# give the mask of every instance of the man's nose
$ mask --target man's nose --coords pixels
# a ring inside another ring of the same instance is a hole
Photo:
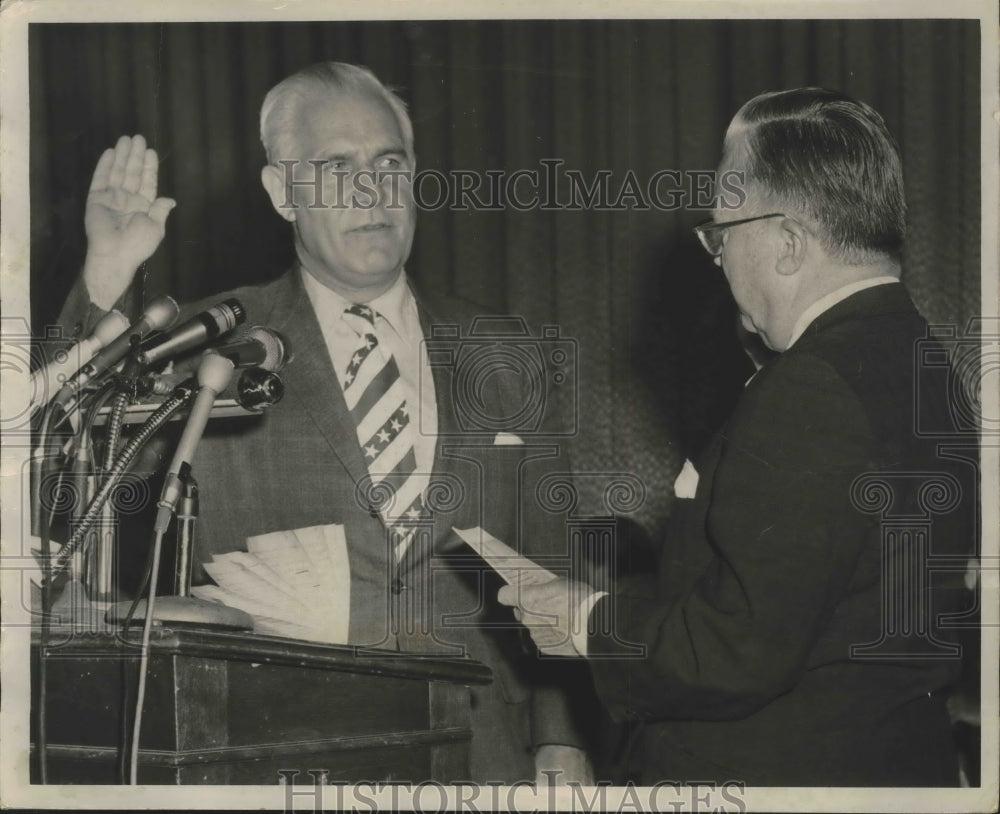
[[[376,170],[376,188],[378,196],[377,205],[381,208],[401,208],[404,204],[402,197],[401,185],[405,183],[406,176],[402,170]]]
[[[365,209],[384,209],[386,198],[384,187],[380,174],[374,167],[360,167],[347,178],[349,186],[347,192],[355,205]]]

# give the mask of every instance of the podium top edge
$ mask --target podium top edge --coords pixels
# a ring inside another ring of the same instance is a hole
[[[151,654],[280,665],[462,684],[490,684],[493,672],[485,665],[471,658],[346,645],[338,645],[258,634],[165,626],[154,630],[151,639]],[[71,657],[138,657],[141,637],[141,627],[130,630],[127,640],[116,633],[71,631],[54,628],[49,632],[48,658]],[[32,637],[33,646],[40,645],[37,632]]]

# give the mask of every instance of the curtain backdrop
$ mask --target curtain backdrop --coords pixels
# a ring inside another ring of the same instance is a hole
[[[146,267],[144,297],[166,292],[183,300],[274,277],[287,267],[293,254],[288,226],[273,213],[259,182],[258,110],[264,94],[278,80],[312,61],[333,59],[364,64],[403,95],[413,115],[419,169],[473,172],[539,170],[549,158],[589,182],[607,171],[612,203],[632,170],[641,187],[659,170],[713,170],[726,124],[739,105],[758,92],[810,84],[840,89],[867,101],[884,115],[902,150],[909,206],[904,279],[928,320],[964,324],[980,310],[979,25],[974,21],[697,21],[647,20],[200,24],[34,24],[30,27],[32,314],[36,328],[54,317],[80,266],[85,248],[82,219],[89,178],[100,152],[124,133],[142,133],[161,155],[160,191],[178,200],[163,246]],[[647,485],[647,502],[635,513],[636,530],[656,536],[670,510],[672,483],[685,456],[694,454],[729,410],[749,371],[735,333],[735,312],[721,274],[702,252],[690,228],[711,215],[685,199],[672,212],[627,198],[615,212],[591,207],[455,211],[449,206],[421,212],[409,271],[423,288],[447,291],[498,312],[522,315],[532,326],[554,325],[577,344],[579,397],[558,400],[564,419],[576,414],[580,431],[571,442],[577,471],[637,473]],[[602,513],[599,480],[585,481],[582,511]],[[568,194],[561,175],[556,195]],[[434,199],[432,182],[422,192]]]

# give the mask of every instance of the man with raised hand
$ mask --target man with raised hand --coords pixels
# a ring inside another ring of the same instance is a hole
[[[297,263],[272,283],[238,289],[184,308],[190,314],[222,297],[235,296],[244,304],[248,323],[271,327],[287,338],[295,357],[282,371],[286,398],[261,419],[211,422],[194,467],[200,490],[197,551],[201,557],[243,549],[246,537],[338,523],[345,528],[350,566],[349,643],[401,651],[469,655],[493,669],[493,684],[473,688],[470,780],[480,783],[525,781],[556,770],[560,780],[588,780],[590,769],[561,687],[530,657],[485,588],[481,571],[451,564],[456,544],[451,527],[484,526],[503,539],[522,541],[528,554],[564,551],[562,526],[527,502],[532,494],[514,475],[533,467],[531,447],[497,439],[464,432],[446,372],[430,364],[424,344],[436,325],[459,325],[466,333],[477,312],[467,303],[417,294],[404,269],[415,230],[413,129],[403,102],[365,68],[334,62],[313,65],[282,81],[267,94],[261,112],[261,135],[268,158],[261,180],[276,212],[293,226]],[[137,266],[155,250],[173,201],[156,197],[156,156],[139,136],[122,139],[98,164],[87,205],[88,256],[81,282],[71,294],[64,315],[82,331],[125,293]],[[517,377],[489,376],[479,397],[490,415],[517,416],[526,398]],[[391,484],[393,499],[378,504],[371,485]],[[414,521],[432,523],[432,534],[413,534]]]

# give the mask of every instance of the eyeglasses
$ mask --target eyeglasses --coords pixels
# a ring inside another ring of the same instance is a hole
[[[782,213],[772,213],[759,216],[726,222],[710,221],[697,226],[694,230],[706,251],[713,257],[719,257],[723,249],[725,230],[731,227],[764,219],[787,216]]]

